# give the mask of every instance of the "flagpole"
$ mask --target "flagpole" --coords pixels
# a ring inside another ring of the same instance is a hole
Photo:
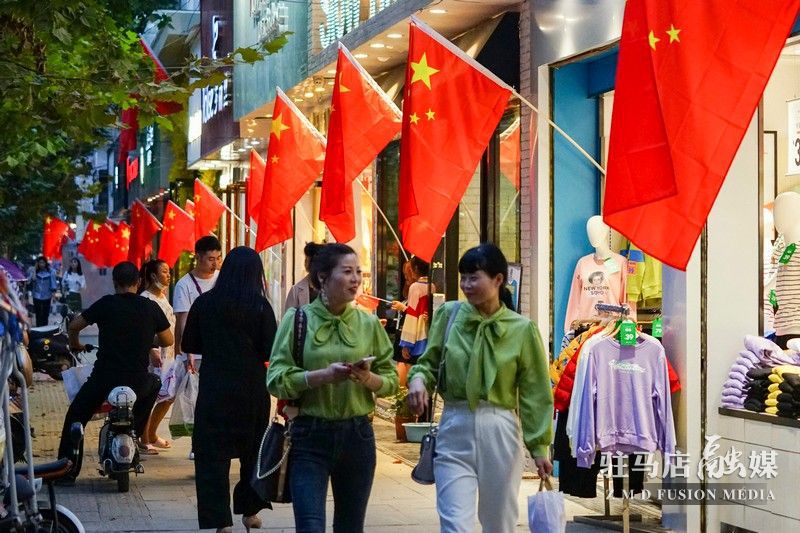
[[[606,175],[606,170],[587,152],[568,134],[548,117],[544,117],[548,124],[559,133],[583,155],[587,158],[590,163],[594,166],[604,175]],[[516,91],[512,90],[513,94],[523,103],[536,113],[537,115],[542,116],[538,108]]]
[[[246,231],[248,231],[255,237],[257,237],[257,233],[253,230],[251,226],[249,225],[240,217],[225,203],[225,207],[232,217],[240,222],[244,225]],[[270,254],[274,255],[277,259],[281,260],[281,257],[273,251],[270,246],[268,250]]]
[[[373,204],[384,220],[387,226],[391,232],[397,242],[404,257],[406,261],[409,261],[409,257],[406,252],[399,237],[392,226],[389,222],[385,214],[371,193],[364,185],[360,179],[355,179],[359,184],[364,192],[368,195],[371,200]]]
[[[464,211],[466,214],[478,236],[479,240],[480,239],[480,235],[481,233],[479,228],[474,219],[472,214],[470,210],[467,206],[462,203],[459,203],[460,207],[463,207]]]

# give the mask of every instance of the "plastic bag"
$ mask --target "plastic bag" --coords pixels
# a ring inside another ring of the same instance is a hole
[[[565,532],[566,526],[566,519],[564,498],[563,493],[553,490],[549,478],[540,481],[539,492],[528,497],[528,520],[531,533],[561,533]]]
[[[93,368],[93,364],[86,364],[69,368],[61,373],[66,394],[69,402],[72,402],[80,389],[88,379],[92,372]]]
[[[175,400],[173,404],[169,425],[170,435],[175,439],[185,436],[191,436],[193,432],[194,416],[194,412],[198,393],[199,377],[197,373],[187,372],[179,383],[176,389]]]

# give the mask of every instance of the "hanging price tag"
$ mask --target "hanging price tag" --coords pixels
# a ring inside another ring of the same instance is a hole
[[[613,257],[609,257],[604,260],[604,266],[606,270],[609,274],[613,274],[620,271],[620,267],[618,263],[614,259]]]
[[[791,242],[785,249],[782,255],[778,261],[782,264],[788,264],[796,249],[796,244]]]
[[[631,346],[636,344],[636,323],[626,321],[620,325],[619,336],[620,344],[624,346]]]
[[[652,336],[658,338],[663,338],[663,321],[660,316],[653,321],[652,326]]]
[[[769,302],[774,309],[778,309],[778,302],[776,293],[775,289],[771,289],[769,293]]]

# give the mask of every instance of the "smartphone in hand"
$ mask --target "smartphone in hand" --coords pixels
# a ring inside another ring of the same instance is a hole
[[[353,366],[357,366],[363,368],[365,368],[369,366],[376,358],[375,356],[367,356],[354,363],[353,362]]]

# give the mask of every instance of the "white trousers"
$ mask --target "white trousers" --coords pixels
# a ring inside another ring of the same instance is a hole
[[[441,531],[447,533],[469,533],[475,530],[475,507],[483,532],[492,533],[514,532],[519,514],[517,501],[523,466],[523,454],[515,415],[513,411],[495,407],[482,401],[473,413],[465,402],[446,402],[439,428],[434,464],[437,496],[437,510],[440,517]]]

